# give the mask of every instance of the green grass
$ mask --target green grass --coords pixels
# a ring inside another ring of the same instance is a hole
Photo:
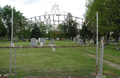
[[[95,52],[96,48],[94,47],[80,47],[78,48],[56,48],[56,51],[53,52],[51,48],[38,48],[16,49],[17,65],[17,73],[18,77],[29,77],[33,76],[42,77],[46,76],[51,77],[69,77],[69,76],[77,78],[77,77],[82,78],[87,77],[85,76],[93,77],[95,77],[91,74],[95,72],[95,69],[96,59],[95,59],[91,57],[86,55],[84,52],[88,53],[95,55]],[[9,72],[9,63],[10,53],[10,49],[0,49],[0,74],[8,74]],[[103,70],[103,74],[107,76],[108,78],[116,76],[118,77],[120,72],[119,70],[110,67],[106,64],[104,64]],[[56,46],[66,46],[75,45],[77,44],[72,42],[66,41],[55,41]],[[16,45],[29,46],[30,44],[30,42],[24,42],[20,41],[17,43],[13,43]],[[0,46],[10,46],[10,42],[8,41],[2,41],[4,40],[0,41]],[[14,50],[13,48],[12,59],[12,73],[14,73]],[[53,42],[51,41],[46,41],[46,45],[44,46],[47,46],[49,42]],[[106,49],[104,53],[106,54],[108,52],[106,52],[107,50]],[[114,59],[113,62],[115,60],[119,62],[119,60]],[[109,55],[109,58],[106,57],[106,59],[108,59],[111,57]],[[118,53],[114,54],[115,55]],[[83,52],[81,52],[82,50]],[[112,55],[112,52],[111,53]]]

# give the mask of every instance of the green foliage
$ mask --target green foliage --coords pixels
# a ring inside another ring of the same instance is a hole
[[[120,24],[120,19],[119,21],[120,17],[120,1],[118,0],[89,0],[89,4],[85,6],[87,7],[87,8],[86,12],[85,17],[89,22],[88,27],[89,25],[90,30],[91,28],[94,33],[96,32],[95,28],[96,30],[96,13],[97,11],[99,16],[98,18],[99,22],[98,20],[99,24],[98,22],[99,26],[99,34],[100,34],[107,37],[107,44],[109,44],[110,32],[114,32],[114,30],[117,34],[118,33],[120,32],[120,26],[119,28]]]
[[[85,22],[84,25],[83,25],[81,30],[80,31],[80,37],[81,35],[83,39],[90,38],[92,38],[93,34],[91,31],[92,30],[88,30],[90,29],[86,26],[85,27]]]
[[[3,17],[1,18],[5,21],[6,27],[5,28],[7,29],[8,33],[8,38],[11,39],[11,23],[12,11],[12,7],[9,5],[7,5],[1,8],[0,9],[1,10],[0,13],[0,17]],[[13,7],[13,19],[14,17],[13,22],[13,28],[14,32],[13,30],[14,34],[21,33],[22,28],[23,30],[22,24],[23,26],[22,20],[23,20],[26,18],[22,15],[24,14],[19,11],[16,11],[15,7]]]
[[[77,33],[78,33],[77,30],[77,25],[78,23],[72,19],[72,14],[70,13],[68,13],[66,20],[66,22],[64,22],[58,25],[59,32],[60,31],[64,32],[66,38],[68,38],[72,37],[72,38],[76,37]]]
[[[26,29],[25,27],[22,31],[22,36],[23,34],[24,38],[29,38],[30,36],[30,28]]]
[[[32,32],[31,30],[30,38],[36,38],[37,39],[41,37],[41,33],[39,27],[38,28],[36,24],[33,28]]]
[[[0,18],[0,37],[5,37],[7,33],[7,30],[3,24],[3,23]]]

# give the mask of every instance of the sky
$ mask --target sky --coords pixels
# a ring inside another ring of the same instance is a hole
[[[77,17],[84,18],[85,11],[86,7],[85,8],[86,0],[0,0],[0,6],[3,7],[6,5],[11,5],[11,6],[16,8],[17,12],[18,10],[22,13],[23,13],[24,16],[28,18],[42,15],[45,15],[46,10],[49,14],[51,14],[51,10],[53,5],[55,5],[55,2],[59,7],[57,8],[59,8],[61,13],[65,12],[67,14],[68,12],[72,14],[72,15]]]

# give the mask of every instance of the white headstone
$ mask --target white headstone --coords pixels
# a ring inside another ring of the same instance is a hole
[[[55,48],[52,48],[52,51],[55,51]]]
[[[74,37],[74,41],[75,43],[75,39]]]
[[[22,45],[18,46],[21,48],[19,49],[22,49]]]
[[[30,46],[38,46],[37,41],[36,43],[36,38],[32,38],[31,41]]]
[[[116,43],[113,44],[116,45]]]
[[[40,43],[40,38],[38,38],[38,42]]]
[[[12,43],[12,47],[14,47],[14,43]]]
[[[40,46],[43,46],[43,42],[40,42]]]

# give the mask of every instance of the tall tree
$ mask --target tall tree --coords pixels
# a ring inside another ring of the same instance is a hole
[[[7,33],[7,31],[1,19],[0,20],[0,37],[5,37]]]
[[[31,30],[30,38],[36,38],[37,39],[41,37],[41,33],[39,27],[38,28],[36,24],[35,24],[32,31]]]
[[[70,39],[71,36],[73,41],[74,36],[75,38],[78,32],[77,31],[77,27],[78,23],[74,20],[73,20],[72,16],[73,17],[71,13],[68,13],[66,19],[66,21],[58,25],[59,30],[64,32],[66,37]]]
[[[89,26],[91,29],[94,28],[96,29],[96,12],[100,13],[99,14],[99,33],[104,36],[108,38],[107,39],[106,44],[109,44],[110,32],[114,31],[114,30],[119,26],[118,20],[119,21],[118,19],[120,19],[119,15],[120,15],[119,9],[117,8],[120,8],[119,1],[117,0],[112,1],[114,0],[89,0],[89,4],[87,5],[87,9],[85,17],[88,21],[89,19],[90,24],[89,22]],[[96,32],[95,29],[94,32]],[[114,25],[117,24],[118,24],[118,25]],[[115,13],[115,17],[114,15]],[[118,23],[115,23],[116,22]]]
[[[8,38],[9,39],[11,39],[11,23],[12,11],[12,7],[9,5],[7,5],[2,8],[1,9],[0,15],[4,21],[4,22],[6,25],[7,32]],[[13,19],[14,17],[13,21],[14,33],[14,34],[19,31],[21,31],[22,27],[22,20],[26,19],[25,18],[21,12],[20,11],[16,11],[15,7],[13,7]]]

